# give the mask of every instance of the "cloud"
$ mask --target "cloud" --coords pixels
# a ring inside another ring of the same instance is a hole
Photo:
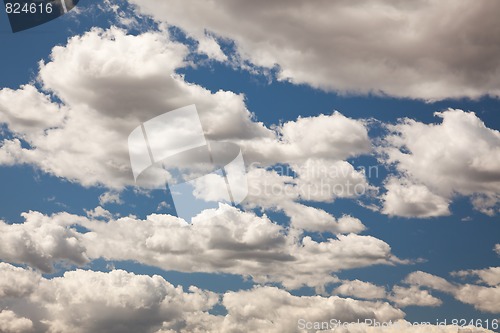
[[[452,274],[455,276],[461,277],[463,278],[471,276],[477,276],[479,279],[479,283],[484,283],[490,286],[500,285],[500,267],[490,267],[490,268],[479,270],[467,270],[455,272]]]
[[[427,273],[421,271],[417,271],[412,273],[408,275],[404,281],[406,284],[413,285],[430,288],[436,290],[445,292],[452,293],[456,290],[456,286],[444,279],[440,277]]]
[[[169,283],[159,276],[137,275],[116,269],[108,273],[79,270],[66,272],[60,277],[46,279],[27,270],[20,269],[17,273],[27,279],[31,279],[30,294],[12,296],[5,300],[8,304],[15,304],[20,314],[24,312],[32,319],[18,319],[11,323],[27,327],[33,321],[36,332],[73,332],[77,333],[92,332],[151,332],[165,325],[182,328],[187,317],[195,317],[211,308],[217,303],[219,298],[216,294],[193,287],[186,291]],[[1,264],[0,284],[4,282],[4,271],[13,271],[12,265]],[[0,314],[0,325],[4,324],[2,319],[13,316],[8,312]]]
[[[35,286],[40,278],[39,274],[35,272],[21,268],[13,266],[4,262],[0,262],[0,270],[2,274],[0,281],[0,297],[4,298],[9,297],[21,298],[26,296],[30,294],[35,290]]]
[[[382,213],[392,216],[411,217],[415,217],[424,218],[450,215],[449,206],[449,200],[433,193],[424,185],[413,184],[406,179],[389,178],[386,182],[385,187],[387,191],[381,197],[384,203]]]
[[[189,224],[172,216],[152,214],[144,221],[127,218],[107,222],[89,221],[83,225],[91,231],[83,236],[90,256],[95,258],[102,257],[111,260],[133,260],[158,267],[188,272],[221,272],[251,276],[256,283],[280,282],[287,288],[295,289],[304,285],[321,288],[328,283],[336,281],[332,273],[342,270],[379,264],[404,263],[392,255],[389,245],[371,236],[361,236],[353,234],[342,235],[319,242],[291,231],[287,232],[285,228],[270,221],[266,216],[260,217],[248,212],[243,212],[226,205],[221,205],[218,210],[206,210]],[[311,262],[310,257],[314,256],[315,260]]]
[[[203,41],[206,37],[206,31],[222,40],[231,39],[234,43],[238,54],[233,61],[245,68],[248,62],[268,69],[277,67],[277,80],[285,80],[331,91],[366,94],[371,93],[430,100],[463,97],[475,98],[489,94],[498,97],[500,84],[497,74],[500,70],[500,49],[494,45],[499,45],[497,13],[500,5],[495,2],[479,2],[471,5],[451,0],[435,2],[422,1],[410,4],[391,0],[363,1],[355,3],[323,1],[314,4],[292,1],[261,2],[257,7],[242,0],[236,2],[225,0],[215,3],[200,1],[189,7],[179,0],[160,5],[155,0],[129,0],[133,4],[138,5],[138,12],[150,15],[156,19],[181,28],[192,38]]]
[[[35,212],[21,214],[27,221],[22,224],[10,224],[0,221],[0,258],[11,263],[27,264],[44,272],[52,272],[54,263],[58,262],[82,265],[89,262],[84,246],[81,242],[81,234],[67,227],[62,223],[52,221],[51,218]],[[58,217],[64,219],[64,213]]]
[[[420,289],[418,287],[414,286],[407,288],[399,286],[394,286],[390,295],[388,299],[395,303],[398,307],[417,306],[435,307],[441,305],[442,301],[435,297],[430,294],[429,291]]]
[[[0,165],[30,164],[45,172],[87,186],[104,186],[109,190],[99,197],[100,205],[121,202],[119,194],[126,186],[134,186],[127,146],[127,138],[130,132],[141,123],[166,112],[187,105],[196,104],[206,137],[211,140],[236,142],[241,148],[246,162],[255,168],[289,164],[295,194],[284,202],[279,195],[274,208],[282,210],[292,218],[296,226],[310,231],[359,232],[364,228],[352,219],[338,226],[334,217],[321,210],[311,208],[302,214],[303,204],[293,203],[298,200],[330,202],[338,198],[357,198],[377,189],[368,184],[364,171],[355,169],[346,159],[370,152],[372,148],[365,122],[348,118],[338,112],[310,117],[301,117],[269,128],[256,121],[254,116],[246,107],[243,95],[225,91],[211,92],[200,86],[186,82],[176,71],[191,64],[185,60],[189,56],[188,46],[170,40],[167,31],[149,32],[138,35],[131,35],[117,28],[105,30],[95,28],[83,35],[70,38],[66,45],[53,47],[49,62],[41,62],[37,79],[38,85],[28,84],[16,90],[0,89],[0,122],[5,123],[13,137],[0,140]],[[261,189],[267,187],[261,183],[271,178],[250,177],[254,188]],[[253,195],[251,205],[265,204],[273,194],[266,193],[260,200]],[[305,218],[312,214],[318,217],[310,226]],[[275,177],[274,181],[282,183],[290,178]],[[201,189],[199,193],[210,193]]]
[[[351,299],[345,299],[335,296],[326,297],[314,296],[293,296],[285,291],[272,287],[260,287],[249,291],[229,292],[225,294],[222,303],[229,311],[229,321],[239,325],[233,327],[234,331],[299,332],[298,323],[300,319],[310,322],[315,322],[329,321],[333,318],[345,322],[369,319],[386,322],[403,318],[404,313],[385,302],[378,302],[358,301]]]
[[[222,62],[226,61],[228,59],[221,49],[220,46],[214,38],[210,36],[205,36],[205,38],[202,38],[198,40],[198,47],[197,49],[199,53],[205,54],[210,58],[215,59]]]
[[[51,332],[73,332],[77,333],[98,332],[170,333],[177,332],[219,332],[224,333],[250,331],[281,332],[304,332],[299,326],[305,323],[330,323],[333,318],[337,323],[362,322],[394,323],[387,327],[373,327],[363,324],[356,324],[332,330],[336,332],[369,333],[384,333],[407,332],[412,333],[431,332],[448,333],[457,332],[457,327],[424,325],[415,327],[403,320],[404,312],[383,301],[361,301],[333,296],[297,296],[275,287],[261,286],[249,290],[229,291],[221,295],[192,286],[185,291],[182,287],[173,285],[160,276],[139,275],[121,270],[102,272],[83,270],[68,271],[59,277],[46,278],[32,271],[0,262],[0,291],[5,286],[11,286],[12,273],[24,283],[24,291],[3,294],[1,307],[14,307],[16,311],[0,309],[0,329],[4,332],[30,332],[34,333]],[[217,305],[221,305],[228,314],[218,315],[209,313]],[[470,332],[491,332],[483,329],[471,329]]]
[[[222,205],[216,210],[206,210],[190,223],[170,215],[152,214],[145,220],[128,217],[113,219],[105,215],[85,217],[61,213],[48,216],[35,212],[24,213],[25,223],[3,226],[3,244],[8,245],[0,255],[3,260],[30,265],[44,271],[50,271],[53,265],[62,261],[81,266],[92,259],[103,258],[109,260],[130,260],[168,270],[187,272],[227,273],[251,277],[255,282],[264,284],[271,282],[280,283],[287,288],[292,289],[309,286],[322,290],[325,285],[338,280],[333,274],[343,270],[380,264],[391,265],[407,263],[393,255],[388,244],[374,237],[352,234],[340,235],[320,241],[316,241],[298,231],[274,223],[265,215],[261,217],[249,212],[244,212],[227,205]],[[22,241],[19,235],[30,235],[30,242]],[[6,249],[16,249],[13,253]]]
[[[48,63],[40,63],[38,77],[42,90],[28,84],[15,90],[5,88],[0,91],[0,123],[6,123],[15,138],[3,140],[0,144],[0,163],[8,165],[19,164],[31,164],[48,173],[88,186],[102,185],[115,190],[134,184],[127,149],[127,138],[131,131],[142,122],[171,110],[187,105],[196,104],[208,138],[218,140],[239,138],[244,139],[272,136],[272,132],[261,124],[253,121],[251,113],[245,107],[244,96],[225,91],[213,93],[199,86],[185,82],[183,77],[175,74],[176,70],[187,65],[184,59],[188,53],[186,45],[170,41],[166,32],[149,32],[134,36],[116,28],[108,30],[94,29],[82,35],[70,38],[66,46],[54,46]]]
[[[465,277],[472,275],[477,275],[480,279],[479,283],[484,283],[488,286],[472,284],[465,284],[451,283],[442,278],[434,276],[428,273],[418,272],[411,273],[404,281],[410,284],[433,289],[439,291],[448,293],[452,295],[458,300],[464,303],[472,305],[479,311],[494,313],[500,313],[500,269],[497,267],[491,267],[484,270],[459,271],[453,274],[454,276]]]
[[[99,196],[99,204],[102,206],[110,203],[117,204],[123,204],[123,201],[120,196],[120,193],[114,192],[110,192],[108,191]]]
[[[500,254],[500,244],[496,244],[494,248],[494,250],[499,256]]]
[[[31,282],[29,288],[21,295],[12,295],[2,300],[2,306],[16,306],[17,316],[10,310],[0,311],[0,324],[2,328],[17,326],[12,332],[24,332],[20,326],[33,333],[65,331],[78,333],[97,332],[139,332],[143,333],[190,332],[219,332],[224,333],[250,331],[281,332],[302,332],[298,327],[299,319],[310,321],[329,321],[334,318],[343,322],[352,322],[368,320],[380,322],[397,321],[402,319],[405,313],[386,302],[361,301],[333,296],[296,296],[275,287],[255,287],[249,290],[229,291],[221,295],[192,286],[186,291],[180,286],[175,287],[163,278],[157,275],[151,276],[139,275],[121,270],[102,272],[79,270],[65,272],[61,277],[45,278],[30,271],[2,263],[0,267],[0,285],[5,285],[4,278],[12,271],[16,271],[19,277]],[[226,315],[209,314],[216,305],[220,305],[227,311]]]
[[[385,139],[386,146],[380,148],[385,155],[384,162],[394,166],[402,177],[400,180],[391,179],[386,183],[387,193],[383,196],[384,204],[383,213],[408,217],[424,217],[449,215],[449,204],[455,196],[470,196],[475,209],[492,216],[499,210],[500,176],[500,132],[487,127],[474,113],[450,109],[435,115],[443,120],[438,124],[426,124],[410,119],[405,119],[395,125],[387,125],[391,133]]]
[[[464,303],[469,304],[474,306],[474,308],[480,311],[494,313],[500,313],[500,286],[490,287],[480,286],[476,285],[467,284],[460,287],[454,295],[456,299]]]
[[[32,332],[33,325],[32,321],[26,318],[22,317],[18,317],[13,311],[7,310],[2,310],[0,313],[0,331],[4,333],[25,333]]]
[[[386,297],[386,291],[384,287],[375,285],[371,283],[358,280],[349,281],[345,280],[347,281],[343,281],[341,285],[335,289],[332,293],[341,295],[364,299],[381,299]]]
[[[351,165],[345,162],[337,162],[342,166],[339,171],[337,163],[328,163],[324,161],[307,161],[300,170],[290,171],[293,167],[280,170],[268,170],[261,168],[249,169],[247,173],[248,187],[248,195],[243,204],[249,208],[259,208],[281,211],[290,218],[291,226],[297,229],[315,232],[348,233],[359,233],[367,229],[359,219],[346,215],[338,219],[324,210],[301,203],[307,201],[324,201],[329,202],[337,198],[347,196],[357,196],[355,189],[362,191],[371,190],[371,186],[366,182],[363,175],[353,170]],[[343,178],[342,171],[347,164],[347,174],[353,173],[358,176],[351,178]],[[353,178],[360,182],[348,182]]]

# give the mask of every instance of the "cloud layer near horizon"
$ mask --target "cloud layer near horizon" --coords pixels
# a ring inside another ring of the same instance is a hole
[[[333,317],[341,322],[373,321],[398,323],[397,326],[380,328],[359,324],[337,329],[333,332],[371,333],[400,332],[409,333],[432,332],[453,333],[458,331],[456,326],[432,326],[412,327],[403,320],[404,313],[385,302],[360,301],[332,296],[296,296],[274,287],[257,287],[242,291],[228,291],[222,295],[192,287],[187,291],[173,285],[158,275],[150,276],[133,274],[120,270],[101,272],[79,270],[66,272],[63,276],[47,279],[31,271],[0,262],[0,293],[3,297],[1,303],[13,309],[0,312],[0,328],[3,332],[14,333],[70,332],[81,333],[99,332],[142,333],[207,332],[231,333],[251,331],[279,332],[301,332],[299,320],[312,323],[330,322]],[[218,303],[227,311],[227,315],[216,315],[209,312]],[[12,280],[25,281],[13,289]],[[473,329],[472,332],[492,332],[482,329]]]

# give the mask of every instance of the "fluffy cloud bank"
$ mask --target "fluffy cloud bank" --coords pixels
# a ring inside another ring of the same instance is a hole
[[[0,312],[0,324],[3,332],[73,332],[77,333],[92,332],[199,332],[203,331],[218,332],[261,331],[274,332],[298,332],[297,325],[298,318],[308,318],[312,320],[327,320],[332,317],[347,321],[371,319],[381,321],[397,320],[402,318],[404,313],[383,302],[367,302],[331,297],[299,297],[273,287],[257,287],[251,290],[225,293],[222,297],[222,303],[228,314],[224,316],[209,314],[209,310],[219,303],[219,296],[211,292],[192,287],[187,291],[174,286],[159,276],[150,276],[138,275],[120,270],[115,270],[108,273],[78,270],[67,272],[61,277],[46,279],[30,271],[0,263],[0,292],[7,296],[2,299],[2,306],[11,305],[16,308],[17,314],[7,309]],[[13,293],[9,291],[8,283],[4,280],[13,274],[26,281],[21,293]],[[20,312],[28,318],[20,317]]]
[[[451,109],[435,115],[443,120],[437,124],[426,124],[410,119],[406,119],[395,125],[387,126],[392,133],[385,138],[386,146],[381,149],[386,157],[385,162],[395,166],[398,172],[403,175],[401,179],[392,178],[387,181],[386,186],[387,191],[383,196],[384,205],[383,212],[390,215],[425,217],[450,215],[448,206],[454,196],[470,196],[475,209],[489,215],[494,215],[499,211],[500,175],[500,131],[488,128],[474,113]]]
[[[385,302],[361,301],[333,296],[296,296],[274,287],[255,287],[251,290],[229,291],[221,295],[192,286],[186,291],[181,287],[176,287],[158,275],[151,276],[139,275],[120,270],[101,272],[79,270],[66,272],[63,276],[48,279],[28,270],[0,262],[0,292],[3,296],[0,307],[9,309],[0,310],[0,328],[2,332],[17,333],[48,333],[52,332],[99,333],[103,332],[140,333],[208,332],[229,333],[254,331],[275,333],[286,332],[315,332],[315,329],[303,329],[308,325],[338,322],[346,323],[366,321],[395,324],[387,327],[373,327],[363,324],[352,324],[345,327],[333,329],[334,332],[371,333],[416,333],[425,332],[448,333],[460,332],[456,326],[413,326],[403,320],[404,313]],[[14,293],[9,290],[9,280],[13,275],[25,282],[23,288]],[[227,313],[222,315],[212,314],[211,310],[219,303]],[[487,330],[469,328],[468,332],[492,332]]]
[[[92,259],[103,258],[109,260],[131,260],[165,269],[186,272],[219,272],[249,276],[257,283],[278,282],[289,288],[294,289],[305,285],[321,289],[327,284],[338,280],[333,274],[342,270],[379,264],[391,265],[405,263],[393,255],[388,244],[374,237],[351,234],[341,235],[318,242],[294,229],[288,229],[272,222],[266,215],[262,217],[222,204],[217,210],[207,210],[195,218],[190,224],[181,219],[168,215],[154,214],[143,220],[127,217],[115,220],[107,214],[105,221],[63,213],[47,216],[34,212],[23,214],[26,221],[21,224],[1,225],[4,246],[0,246],[0,259],[16,263],[27,264],[46,272],[51,271],[54,264],[67,263],[82,265]]]
[[[159,276],[143,276],[121,271],[114,271],[107,273],[78,270],[64,273],[64,276],[51,279],[46,279],[28,270],[24,270],[4,263],[0,263],[0,291],[8,296],[3,298],[2,305],[13,305],[18,313],[23,313],[32,320],[18,318],[10,324],[25,327],[25,331],[17,330],[7,332],[150,332],[164,325],[181,327],[188,316],[196,317],[214,306],[218,301],[218,296],[212,292],[203,291],[193,287],[187,293],[180,287],[175,287]],[[4,281],[6,275],[16,274],[26,282],[22,295],[10,293]],[[0,318],[8,316],[13,317],[12,313],[1,313]]]
[[[240,64],[250,63],[267,68],[278,67],[278,79],[339,92],[374,93],[429,100],[456,97],[477,97],[488,94],[500,96],[500,83],[498,74],[500,70],[499,25],[496,15],[500,8],[496,1],[467,2],[450,0],[434,2],[424,1],[405,2],[389,0],[346,2],[335,2],[324,0],[317,2],[285,1],[261,2],[257,6],[242,0],[237,1],[225,0],[214,2],[196,1],[189,7],[181,0],[162,3],[152,0],[129,0],[138,7],[138,11],[152,16],[156,19],[181,28],[204,47],[206,39],[214,35],[234,40]]]

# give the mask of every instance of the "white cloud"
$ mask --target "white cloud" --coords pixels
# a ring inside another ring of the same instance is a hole
[[[96,219],[63,213],[47,216],[34,212],[22,214],[26,221],[21,224],[2,226],[3,245],[8,245],[0,255],[1,259],[17,263],[26,263],[44,271],[50,271],[54,264],[62,261],[78,265],[87,263],[89,259],[103,258],[109,260],[131,260],[165,269],[186,272],[226,273],[252,277],[256,283],[278,282],[291,289],[309,286],[322,290],[325,285],[338,280],[333,274],[337,271],[380,264],[389,265],[406,263],[393,255],[388,244],[374,237],[349,234],[318,241],[305,237],[295,229],[289,229],[274,223],[266,216],[259,217],[252,213],[240,211],[232,206],[221,205],[218,210],[206,210],[189,224],[183,220],[169,215],[152,214],[145,220],[129,217],[110,219],[102,214]],[[19,235],[30,235],[30,242],[21,242]],[[83,227],[85,231],[80,233],[76,227]],[[6,249],[16,249],[10,252]]]
[[[62,222],[56,221],[39,213],[31,212],[22,214],[26,221],[24,224],[10,224],[0,221],[0,259],[13,263],[27,264],[44,272],[52,272],[54,263],[59,262],[65,262],[80,265],[89,262],[84,246],[81,242],[81,234],[70,228]],[[63,219],[67,216],[63,214],[56,219]]]
[[[277,198],[275,208],[283,210],[303,229],[312,231],[359,232],[363,227],[358,223],[346,223],[342,226],[336,226],[334,217],[321,210],[308,209],[308,213],[321,217],[309,225],[303,214],[290,216],[292,211],[298,214],[303,205],[293,204],[294,200],[323,201],[331,202],[337,198],[355,198],[375,189],[368,184],[364,172],[357,170],[343,159],[370,152],[371,146],[365,122],[348,118],[338,113],[302,118],[269,128],[256,121],[245,105],[244,96],[225,91],[211,92],[197,85],[186,82],[182,76],[175,74],[175,70],[189,65],[185,60],[189,50],[185,45],[171,41],[166,31],[145,33],[135,36],[115,28],[107,30],[94,29],[80,36],[72,37],[66,45],[53,47],[49,62],[40,64],[38,80],[43,89],[38,89],[32,85],[26,85],[16,90],[0,89],[0,122],[6,123],[14,138],[0,141],[0,165],[30,164],[45,172],[87,186],[105,185],[109,190],[100,197],[100,205],[121,202],[118,192],[128,185],[134,185],[127,148],[127,135],[142,122],[171,110],[187,105],[196,104],[206,136],[212,140],[233,141],[241,147],[247,163],[255,163],[263,167],[275,164],[291,164],[290,168],[296,173],[294,195],[285,203]],[[269,206],[270,194],[258,200],[254,195],[252,204]],[[261,182],[269,178],[253,177],[254,187],[266,187]],[[282,183],[286,178],[276,180]]]
[[[384,287],[375,285],[371,283],[358,280],[351,281],[342,281],[342,284],[333,291],[333,293],[345,296],[351,296],[356,298],[367,299],[381,299],[386,297],[386,291]]]
[[[95,258],[102,257],[111,260],[133,260],[167,269],[189,272],[222,272],[250,276],[258,283],[280,282],[287,288],[294,289],[306,285],[322,289],[325,284],[336,281],[332,273],[340,270],[377,264],[392,264],[401,262],[391,254],[390,246],[374,237],[351,234],[337,236],[337,239],[328,239],[323,242],[317,242],[294,232],[287,232],[285,228],[271,222],[266,216],[258,217],[253,214],[243,212],[223,204],[217,211],[209,210],[194,218],[191,224],[167,215],[150,215],[147,221],[125,218],[110,222],[88,221],[83,225],[91,231],[83,236],[90,256]],[[315,259],[311,261],[313,254]]]
[[[296,296],[275,287],[257,287],[244,291],[229,291],[220,295],[191,286],[187,292],[181,287],[175,287],[160,276],[139,275],[119,270],[108,272],[100,272],[79,270],[66,272],[62,277],[45,278],[28,270],[13,267],[7,264],[0,264],[0,285],[6,285],[5,277],[13,270],[23,279],[30,282],[27,291],[22,294],[12,294],[2,300],[2,306],[16,306],[16,314],[9,310],[0,311],[0,328],[17,327],[11,332],[73,332],[77,333],[98,332],[142,332],[146,333],[199,332],[219,332],[224,333],[254,331],[277,332],[302,332],[298,326],[299,319],[322,322],[334,319],[344,322],[352,322],[370,320],[379,322],[398,321],[404,317],[405,313],[386,302],[361,301],[333,296]],[[219,303],[226,309],[227,315],[213,315],[208,312]]]
[[[484,283],[490,286],[495,286],[500,284],[500,267],[490,267],[490,268],[479,270],[466,270],[452,273],[455,276],[462,277],[477,276],[479,279],[479,283]]]
[[[297,168],[305,168],[304,164],[310,159],[321,161],[340,161],[347,158],[370,152],[372,148],[365,122],[349,118],[336,111],[329,115],[321,115],[310,117],[300,117],[294,121],[290,121],[278,126],[274,126],[276,137],[267,137],[241,143],[246,153],[245,155],[251,162],[255,161],[264,164],[288,163],[293,164]],[[332,168],[333,172],[337,171],[336,176],[349,174],[349,172]]]
[[[78,270],[65,273],[62,277],[46,279],[27,270],[17,269],[20,275],[26,274],[25,279],[32,280],[29,293],[9,297],[3,300],[3,306],[16,306],[18,315],[9,310],[0,311],[0,328],[7,332],[73,332],[77,333],[98,332],[142,332],[146,333],[201,332],[219,332],[223,333],[253,331],[278,332],[304,332],[299,328],[300,322],[329,322],[333,319],[342,322],[368,321],[382,323],[392,322],[395,326],[385,327],[370,327],[364,324],[350,325],[346,328],[333,330],[335,332],[371,333],[382,332],[392,333],[401,332],[418,333],[425,332],[448,333],[457,332],[457,328],[429,325],[413,327],[403,319],[405,313],[385,302],[360,301],[332,296],[296,296],[274,287],[258,287],[245,291],[231,291],[223,294],[221,304],[227,312],[225,316],[213,315],[208,312],[221,300],[218,295],[192,286],[186,291],[171,284],[159,276],[138,275],[120,270],[114,270],[108,273]],[[3,263],[0,267],[0,285],[4,277],[4,271],[12,270],[12,266]],[[487,332],[480,328],[469,332]]]
[[[406,119],[396,125],[387,126],[392,133],[385,138],[387,146],[381,149],[386,155],[386,162],[394,165],[399,173],[405,177],[399,183],[394,180],[387,181],[387,192],[384,197],[384,212],[388,214],[421,217],[449,215],[448,206],[454,196],[460,195],[471,196],[475,208],[491,216],[499,210],[500,176],[500,133],[488,127],[473,113],[452,109],[435,114],[443,120],[441,124],[424,124],[414,120]]]
[[[390,295],[388,299],[390,300],[400,307],[415,306],[426,306],[434,307],[439,306],[443,303],[441,300],[431,295],[428,290],[423,290],[415,286],[407,288],[399,286],[394,286]]]
[[[35,272],[21,268],[13,266],[7,263],[1,262],[0,265],[0,271],[2,272],[0,282],[0,297],[5,298],[10,297],[21,298],[26,296],[32,293],[35,289],[34,285],[37,283],[40,278],[39,274]]]
[[[408,284],[413,285],[434,289],[440,291],[451,293],[456,290],[456,286],[444,279],[431,274],[420,271],[411,273],[407,276],[404,282]]]
[[[123,204],[123,201],[120,196],[120,193],[116,192],[111,192],[109,191],[104,193],[99,196],[99,203],[102,207],[103,206],[110,203],[117,204]]]
[[[228,59],[221,49],[220,46],[214,38],[210,36],[205,36],[204,38],[200,38],[198,41],[198,52],[205,54],[210,58],[215,59],[222,62],[227,60]]]
[[[107,210],[101,207],[102,206],[97,206],[97,207],[91,210],[85,210],[87,216],[93,219],[100,219],[98,218],[111,219],[113,216],[113,214]]]
[[[337,174],[336,163],[329,164],[324,161],[319,163],[312,163],[313,167],[311,167],[310,161],[306,161],[302,170],[298,172],[298,177],[287,176],[288,171],[283,169],[281,174],[274,170],[266,170],[262,168],[249,169],[247,175],[249,190],[244,205],[251,208],[260,207],[265,209],[278,210],[282,211],[290,218],[291,226],[297,229],[315,232],[348,233],[359,233],[367,229],[359,219],[346,215],[337,219],[329,213],[319,208],[308,206],[297,201],[309,201],[312,197],[319,201],[330,201],[345,194],[351,193],[353,183],[344,182],[337,178]],[[363,189],[372,188],[365,181],[359,183]],[[319,174],[325,174],[324,179],[313,175]],[[329,175],[324,173],[328,170],[333,171]],[[304,176],[310,172],[312,176]]]
[[[421,272],[416,272],[411,274],[406,278],[405,282],[410,284],[429,288],[451,294],[458,300],[464,303],[472,305],[479,311],[494,313],[500,313],[500,276],[499,278],[500,270],[497,266],[482,270],[460,271],[452,275],[465,277],[463,276],[475,275],[479,276],[481,283],[485,283],[489,286],[470,284],[453,284],[442,278],[434,276],[430,274]]]
[[[151,332],[167,324],[173,327],[182,328],[187,317],[195,317],[211,308],[217,303],[219,298],[216,294],[193,287],[187,293],[180,287],[175,287],[161,277],[138,275],[119,270],[115,270],[108,273],[78,270],[67,272],[61,277],[46,279],[29,271],[20,269],[17,273],[27,279],[31,279],[30,294],[12,296],[6,300],[8,304],[16,305],[19,313],[25,313],[35,324],[35,332],[73,332],[77,333],[92,332]],[[13,271],[12,265],[1,264],[0,284],[4,283],[4,271]],[[28,327],[30,320],[20,318],[11,323],[24,327]],[[4,317],[12,317],[13,314],[1,312],[0,317],[0,325],[6,325],[3,321]]]
[[[149,32],[136,36],[128,35],[123,31],[114,28],[104,31],[97,28],[80,36],[72,37],[65,46],[54,46],[48,63],[41,63],[38,78],[45,91],[40,91],[30,84],[17,90],[5,89],[0,90],[0,122],[5,123],[16,138],[0,142],[0,163],[10,165],[17,163],[31,164],[48,173],[77,182],[85,186],[104,185],[109,188],[120,189],[133,183],[127,147],[127,138],[131,131],[143,121],[185,105],[196,104],[207,135],[210,139],[247,139],[273,136],[272,132],[259,123],[252,121],[252,116],[245,106],[243,96],[224,91],[213,93],[199,86],[185,82],[181,76],[175,74],[175,70],[187,65],[183,59],[188,54],[187,46],[170,41],[166,32]],[[62,104],[53,103],[48,92],[60,99]],[[28,145],[23,147],[18,139],[24,140]]]
[[[203,41],[208,32],[234,41],[242,63],[249,61],[255,65],[270,68],[279,66],[278,78],[300,84],[305,83],[318,88],[343,92],[385,94],[393,96],[426,99],[440,99],[465,96],[475,98],[487,94],[500,96],[500,82],[497,74],[500,70],[500,49],[492,46],[499,44],[497,14],[500,5],[495,2],[479,2],[472,4],[450,0],[435,2],[406,2],[387,0],[348,2],[322,1],[318,3],[281,1],[265,2],[255,6],[243,0],[235,1],[225,0],[214,2],[197,1],[191,6],[186,6],[184,1],[178,0],[162,3],[152,0],[130,0],[143,13],[151,15],[156,19],[184,29],[190,37]]]
[[[494,313],[500,313],[500,286],[490,287],[479,286],[477,285],[466,284],[461,286],[454,295],[456,299],[464,303],[469,304],[474,306],[474,308],[480,311]]]
[[[500,254],[500,244],[496,244],[494,248],[494,250],[499,256]]]
[[[13,311],[7,310],[2,310],[0,313],[0,332],[5,333],[25,333],[32,332],[33,326],[32,321],[26,318],[22,317],[18,317]]]
[[[229,292],[224,295],[223,304],[230,314],[225,318],[233,325],[229,327],[235,331],[270,332],[300,332],[298,325],[299,319],[311,322],[329,321],[333,318],[345,322],[369,319],[385,322],[402,318],[404,313],[385,302],[378,302],[358,301],[351,299],[345,299],[335,296],[326,297],[314,296],[294,296],[282,290],[271,287],[260,287],[249,291]]]
[[[415,217],[423,218],[450,215],[449,206],[449,200],[433,193],[424,185],[413,184],[407,180],[393,178],[389,178],[386,182],[385,187],[387,192],[382,195],[383,205],[382,213],[392,216]]]

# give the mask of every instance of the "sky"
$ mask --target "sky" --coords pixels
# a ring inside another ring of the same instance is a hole
[[[333,1],[179,1],[126,0],[101,2],[82,0],[72,10],[51,21],[14,34],[5,11],[0,12],[0,248],[0,332],[305,332],[328,331],[348,333],[397,332],[499,332],[500,315],[500,115],[500,24],[496,18],[500,5],[497,1],[399,1],[393,0]]]

